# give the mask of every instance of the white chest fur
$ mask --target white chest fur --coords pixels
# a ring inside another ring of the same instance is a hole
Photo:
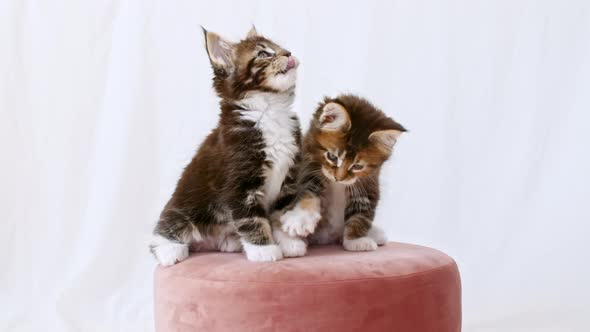
[[[295,113],[291,111],[291,105],[293,101],[293,93],[278,94],[276,93],[256,93],[242,100],[241,103],[247,110],[242,113],[242,118],[255,122],[257,127],[262,133],[265,143],[266,160],[270,162],[272,166],[266,170],[266,177],[263,189],[264,195],[262,202],[266,210],[277,199],[283,182],[289,170],[294,163],[295,156],[299,150],[294,134],[294,132],[298,126],[298,121],[296,120]]]

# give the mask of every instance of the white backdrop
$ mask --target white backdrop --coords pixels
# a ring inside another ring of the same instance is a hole
[[[62,1],[0,0],[0,208],[4,215],[0,235],[0,331],[152,331],[152,272],[155,265],[147,250],[145,241],[179,174],[217,119],[217,100],[211,89],[211,74],[199,24],[233,39],[242,38],[253,22],[260,31],[290,49],[301,61],[296,108],[305,126],[320,97],[346,91],[363,94],[412,131],[400,140],[395,156],[383,173],[383,199],[376,219],[393,240],[433,246],[453,256],[461,268],[464,292],[464,331],[587,331],[590,321],[590,225],[590,1],[576,1],[460,1],[416,0],[343,2],[259,1]]]

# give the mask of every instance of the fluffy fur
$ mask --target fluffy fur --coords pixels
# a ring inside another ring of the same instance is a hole
[[[298,196],[280,219],[282,231],[293,236],[307,237],[308,243],[317,244],[342,243],[345,250],[353,251],[366,251],[373,250],[387,241],[384,232],[372,224],[379,197],[379,175],[382,164],[389,159],[397,139],[406,129],[366,100],[352,95],[342,95],[336,98],[326,98],[319,106],[311,122],[309,131],[305,136],[303,142],[303,160],[299,167],[298,177],[299,189]],[[315,200],[316,204],[309,204]]]
[[[283,255],[272,234],[269,216],[276,210],[290,203],[295,197],[295,164],[300,160],[300,128],[298,119],[291,109],[295,89],[297,61],[288,51],[266,38],[259,35],[253,27],[246,39],[236,43],[230,42],[216,34],[204,30],[207,52],[214,72],[213,85],[221,100],[221,112],[218,124],[201,145],[195,156],[185,169],[171,198],[162,212],[154,231],[154,241],[151,245],[151,250],[162,265],[169,265],[187,258],[189,245],[194,250],[218,250],[232,252],[244,250],[248,259],[256,261],[273,261],[282,259]]]

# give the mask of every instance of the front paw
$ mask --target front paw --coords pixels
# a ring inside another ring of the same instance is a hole
[[[275,240],[278,244],[282,251],[283,257],[300,257],[306,254],[307,247],[307,243],[299,237],[292,237],[287,234],[278,228],[273,231],[273,236]]]
[[[279,246],[274,244],[266,245],[256,245],[249,243],[243,242],[243,248],[247,256],[248,260],[258,262],[268,262],[282,260],[283,258],[282,252]]]
[[[284,257],[298,257],[305,256],[307,248],[307,244],[302,240],[298,238],[291,238],[280,242],[279,245],[283,253]]]
[[[368,237],[362,237],[350,240],[345,238],[343,241],[343,246],[345,250],[350,251],[375,251],[377,248],[377,243],[372,238]]]
[[[294,209],[289,211],[279,218],[282,225],[282,230],[291,236],[299,236],[304,237],[314,232],[315,229],[321,217],[320,213],[316,211],[308,210],[297,207]]]

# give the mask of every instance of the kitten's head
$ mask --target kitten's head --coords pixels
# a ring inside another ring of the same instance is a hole
[[[348,185],[352,184],[359,178],[373,175],[377,173],[382,165],[390,156],[397,139],[406,130],[403,126],[387,116],[366,100],[352,95],[342,95],[336,98],[326,98],[319,106],[313,117],[310,127],[311,147],[309,148],[315,161],[321,165],[322,174],[329,180]]]
[[[203,29],[206,42],[206,48],[214,73],[214,86],[220,98],[237,100],[243,98],[249,91],[285,92],[295,87],[298,62],[296,58],[292,56],[290,52],[268,39],[258,34],[253,26],[246,38],[236,43],[230,42],[216,34]]]

